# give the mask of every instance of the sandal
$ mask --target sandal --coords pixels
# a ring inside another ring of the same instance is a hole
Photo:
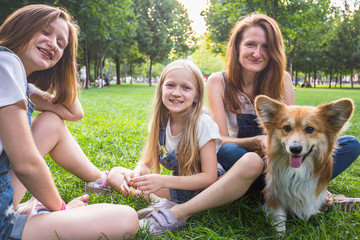
[[[41,202],[34,198],[34,201],[31,212],[31,215],[36,215],[48,213],[50,212]]]
[[[89,182],[85,183],[85,193],[99,193],[110,192],[110,187],[108,186],[108,182],[107,180],[109,172],[110,171],[104,171],[99,179],[93,182]]]
[[[152,212],[162,208],[166,209],[170,209],[172,207],[177,204],[176,202],[167,200],[166,199],[164,200],[158,200],[152,203],[152,204],[145,208],[141,209],[137,211],[138,217],[140,219],[144,218],[145,217]]]
[[[33,206],[35,200],[36,200],[33,196],[27,201],[19,204],[16,210],[15,210],[17,214],[24,214],[28,215],[31,213]]]
[[[174,231],[185,226],[187,224],[179,221],[174,215],[170,209],[166,209],[162,208],[151,213],[144,218],[139,221],[140,228],[149,228],[150,233],[155,236],[165,233],[167,231]]]
[[[343,195],[336,195],[330,194],[329,196],[328,194],[328,199],[326,205],[328,205],[324,208],[328,209],[332,207],[338,207],[340,211],[342,211],[352,213],[355,211],[359,211],[360,209],[360,198],[348,198]]]

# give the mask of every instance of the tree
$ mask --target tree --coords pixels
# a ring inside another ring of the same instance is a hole
[[[185,44],[192,32],[190,27],[190,23],[187,17],[187,14],[179,3],[175,0],[134,0],[134,9],[138,25],[136,33],[136,39],[138,43],[139,51],[149,58],[149,64],[148,79],[150,87],[151,85],[151,72],[153,63],[158,62],[162,62],[168,59],[169,54],[173,49],[175,53],[180,50],[186,53],[187,49]]]
[[[220,54],[216,54],[213,52],[207,47],[208,45],[206,41],[206,36],[204,36],[200,39],[200,43],[198,47],[191,56],[193,61],[200,69],[204,76],[208,76],[212,73],[221,71],[225,69],[225,63],[223,58]]]

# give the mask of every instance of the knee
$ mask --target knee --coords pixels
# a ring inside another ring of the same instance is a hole
[[[33,119],[33,125],[41,125],[41,128],[47,129],[49,131],[54,131],[58,129],[62,129],[67,127],[66,126],[62,119],[56,114],[52,112],[42,112]]]
[[[247,166],[247,170],[251,176],[259,176],[262,172],[264,168],[264,162],[260,157],[259,155],[253,152],[247,152],[243,157],[244,164]]]
[[[359,140],[355,137],[354,136],[346,135],[347,136],[342,136],[338,138],[338,142],[339,148],[338,146],[338,151],[342,151],[352,153],[359,155],[360,153],[360,144]]]
[[[241,172],[247,177],[256,179],[263,171],[264,167],[264,162],[260,157],[259,155],[253,152],[247,152],[238,162],[238,168],[244,169],[246,169]]]
[[[135,210],[132,208],[128,206],[124,205],[120,205],[119,208],[119,215],[117,215],[119,220],[118,225],[119,223],[119,228],[123,229],[122,230],[121,232],[125,235],[125,239],[128,239],[134,236],[138,232],[139,228],[139,223],[138,216]]]
[[[121,186],[124,180],[124,177],[122,167],[115,167],[113,168],[112,168],[108,175],[108,185],[114,190],[118,192],[122,191],[121,190],[120,186]]]

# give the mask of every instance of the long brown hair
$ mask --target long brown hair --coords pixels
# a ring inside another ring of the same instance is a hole
[[[255,96],[261,94],[266,95],[274,99],[283,100],[285,91],[284,80],[284,74],[286,67],[286,56],[281,32],[275,20],[263,14],[252,13],[235,24],[232,30],[226,54],[226,69],[227,81],[226,81],[224,98],[229,110],[232,112],[237,113],[241,105],[238,96],[239,91],[243,93],[243,86],[244,80],[241,73],[242,68],[239,62],[239,48],[244,32],[249,28],[253,26],[260,26],[266,33],[269,57],[270,57],[268,65],[258,74],[255,80]]]
[[[37,5],[29,5],[21,8],[12,13],[4,22],[0,28],[0,46],[4,46],[17,53],[26,47],[34,35],[58,18],[64,19],[67,23],[69,30],[69,35],[68,44],[64,51],[63,55],[59,61],[52,67],[48,69],[34,72],[28,77],[28,81],[35,84],[36,86],[45,91],[56,93],[53,103],[66,103],[70,104],[75,101],[77,92],[76,69],[76,57],[78,42],[78,27],[73,21],[70,15],[65,10],[45,5],[39,4]]]
[[[179,175],[186,176],[200,172],[200,168],[199,149],[196,136],[199,119],[202,112],[204,91],[203,75],[197,66],[193,63],[189,61],[180,59],[173,62],[166,66],[161,75],[157,88],[155,96],[155,105],[150,124],[150,131],[148,140],[145,147],[142,159],[143,163],[152,168],[154,168],[157,173],[160,171],[159,159],[160,149],[159,134],[160,128],[165,128],[170,115],[168,110],[162,102],[162,87],[168,73],[175,69],[183,69],[190,72],[195,80],[196,92],[196,96],[194,102],[184,125],[182,136],[177,146],[176,152],[176,160],[178,161],[179,171]]]

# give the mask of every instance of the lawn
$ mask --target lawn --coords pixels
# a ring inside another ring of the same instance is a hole
[[[90,160],[102,170],[108,170],[115,166],[120,166],[131,168],[135,166],[141,154],[146,138],[149,118],[151,113],[155,87],[149,87],[145,85],[121,85],[108,88],[83,90],[80,95],[80,100],[83,105],[85,116],[81,121],[66,124]],[[155,239],[277,239],[276,234],[265,214],[259,210],[259,204],[256,198],[249,196],[245,196],[234,203],[198,214],[190,219],[185,229],[164,235]],[[326,212],[322,212],[312,217],[307,221],[300,220],[295,217],[290,217],[287,223],[287,231],[284,239],[360,239],[360,213],[350,214],[335,210]],[[360,91],[348,89],[313,89],[297,88],[295,92],[297,105],[315,105],[344,97],[352,98],[357,106],[360,106]],[[340,193],[350,197],[360,197],[360,159],[330,183],[329,190],[334,193]],[[62,197],[67,201],[84,193],[84,182],[59,167],[47,158],[48,163]],[[90,200],[90,204],[103,202],[130,205],[137,210],[145,206],[149,203],[140,199],[126,198],[116,193],[100,195],[92,194]],[[344,134],[354,135],[360,140],[360,109],[356,109],[350,125]],[[134,239],[154,239],[154,238],[145,231],[140,231]]]

